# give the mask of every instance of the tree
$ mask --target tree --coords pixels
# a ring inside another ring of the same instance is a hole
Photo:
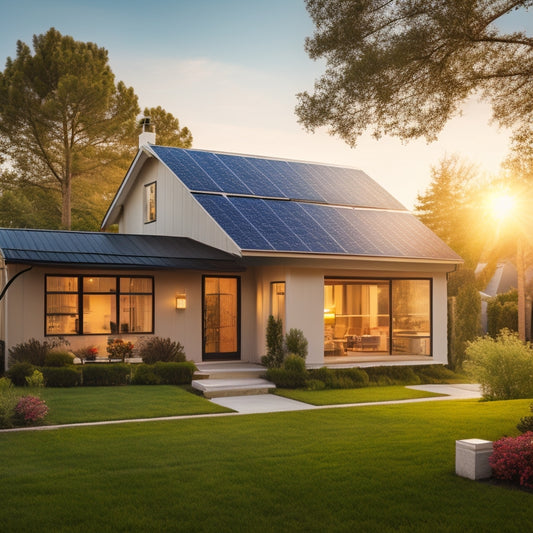
[[[504,34],[496,29],[495,22],[512,11],[533,6],[533,0],[409,0],[306,0],[307,9],[316,27],[313,37],[306,39],[306,50],[312,59],[325,58],[327,65],[325,73],[315,84],[313,95],[305,92],[299,94],[296,112],[301,123],[311,131],[324,125],[353,146],[360,135],[369,128],[377,139],[384,134],[397,136],[404,140],[419,137],[434,140],[447,121],[458,112],[461,104],[474,93],[491,102],[495,121],[504,126],[514,128],[533,119],[533,39],[520,32]]]
[[[61,197],[61,225],[70,230],[72,223],[72,198],[74,185],[78,180],[101,173],[103,168],[117,165],[123,168],[127,160],[131,159],[137,116],[139,109],[135,92],[120,82],[116,83],[108,62],[108,52],[92,43],[82,43],[51,28],[47,33],[33,37],[33,55],[27,45],[19,40],[17,44],[17,54],[15,59],[8,58],[4,72],[0,73],[0,151],[16,177],[14,188],[36,187],[46,191],[58,191]]]
[[[483,192],[489,185],[481,181],[477,168],[456,155],[443,157],[437,165],[431,167],[431,181],[426,191],[417,195],[417,201],[415,205],[415,213],[419,219],[462,257],[467,268],[474,269],[478,263],[484,251],[487,232],[474,230],[481,229],[480,224],[485,224],[480,213],[480,204],[479,199]]]
[[[193,139],[190,130],[186,127],[180,128],[179,120],[159,106],[155,108],[145,108],[144,113],[144,117],[150,117],[150,121],[155,127],[156,139],[157,145],[169,146],[183,148],[191,148]]]

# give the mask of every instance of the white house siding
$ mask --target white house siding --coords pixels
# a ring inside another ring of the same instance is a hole
[[[148,159],[144,165],[124,202],[124,208],[119,223],[120,233],[177,236],[185,236],[230,253],[239,253],[238,247],[204,210],[193,197],[186,187],[162,164],[154,159]],[[144,223],[144,187],[153,182],[157,183],[156,201],[157,205],[157,213],[155,222]]]

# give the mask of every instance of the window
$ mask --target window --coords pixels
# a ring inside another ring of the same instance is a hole
[[[92,276],[62,276],[48,275],[46,279],[46,312],[45,335],[113,334],[118,333],[153,333],[153,277]]]
[[[152,182],[152,183],[145,185],[144,204],[144,222],[148,223],[152,222],[156,220],[156,182]]]
[[[285,282],[271,282],[271,310],[270,314],[276,319],[281,319],[283,324],[285,324]]]
[[[342,355],[348,353],[372,352],[393,355],[431,355],[431,279],[386,279],[370,280],[348,279],[326,279],[324,289],[324,343],[325,355]]]

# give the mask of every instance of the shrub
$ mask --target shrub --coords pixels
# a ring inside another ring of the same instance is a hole
[[[521,418],[520,422],[516,426],[519,431],[523,433],[530,431],[533,431],[533,416],[527,416],[522,418]],[[530,411],[533,412],[533,404],[531,404],[530,407]]]
[[[324,383],[325,388],[332,389],[360,388],[368,386],[369,380],[368,375],[365,370],[356,367],[343,369],[333,369],[325,367],[324,367],[310,371],[310,375],[313,380],[317,380]]]
[[[123,385],[127,384],[130,379],[131,370],[129,365],[122,363],[115,364],[87,364],[82,367],[82,384],[89,386],[100,386]]]
[[[191,384],[194,373],[197,369],[195,364],[191,362],[157,362],[154,366],[154,373],[161,378],[161,383],[166,384],[180,385],[185,384]]]
[[[284,388],[301,388],[305,386],[308,375],[305,365],[305,361],[299,356],[290,353],[285,359],[281,368],[269,368],[266,374],[266,378],[274,383],[277,387]]]
[[[61,367],[68,366],[73,364],[74,357],[69,352],[63,351],[54,350],[47,353],[45,359],[44,366],[51,367]]]
[[[422,366],[413,367],[413,371],[419,376],[420,380],[424,383],[445,383],[457,378],[457,374],[453,371],[447,368],[443,365],[422,365]]]
[[[134,366],[135,367],[131,382],[134,385],[156,385],[161,384],[161,377],[157,375],[154,371],[153,365],[139,364]]]
[[[507,329],[514,331],[518,331],[518,293],[516,289],[511,289],[509,292],[497,295],[489,300],[487,306],[487,324],[488,334],[496,338],[502,329]]]
[[[305,386],[306,390],[321,390],[325,389],[325,383],[319,380],[315,379],[309,379],[308,381],[307,379]]]
[[[268,368],[278,368],[282,365],[285,353],[283,343],[283,325],[281,319],[275,319],[271,314],[268,319],[266,334],[267,354],[261,358],[262,364]]]
[[[497,479],[509,481],[528,488],[533,488],[533,432],[528,432],[516,437],[505,437],[493,443],[493,453],[489,459],[489,463],[493,471],[493,476]]]
[[[383,366],[379,367],[371,367],[366,369],[370,382],[379,385],[397,385],[418,384],[420,383],[420,379],[414,371],[412,367],[406,366]]]
[[[26,377],[26,383],[28,387],[35,388],[40,388],[44,387],[44,376],[39,370],[35,369],[30,377]]]
[[[25,396],[19,399],[15,407],[15,420],[21,424],[26,425],[34,424],[42,421],[46,416],[48,412],[48,408],[44,400],[34,396]]]
[[[307,356],[308,352],[308,342],[300,329],[291,328],[285,336],[285,349],[287,353],[294,354],[300,357],[305,360]]]
[[[50,338],[43,342],[37,340],[33,338],[26,342],[21,343],[10,348],[9,351],[9,364],[16,363],[26,362],[36,366],[44,366],[46,354],[51,350],[62,345],[67,345],[70,343],[59,337],[55,338]]]
[[[153,337],[142,342],[139,348],[139,355],[145,364],[153,364],[159,361],[166,362],[185,362],[186,358],[182,345],[178,342],[173,341],[169,338]]]
[[[11,365],[6,374],[11,380],[15,386],[26,386],[27,384],[26,378],[31,376],[35,368],[31,363],[27,362],[21,362]]]
[[[81,373],[80,369],[71,365],[72,366],[53,367],[42,367],[43,374],[46,386],[51,388],[58,387],[73,387],[81,385]]]
[[[107,352],[110,359],[120,359],[123,363],[125,359],[132,356],[134,346],[131,342],[118,338],[109,338],[107,345]]]
[[[96,360],[96,357],[98,353],[98,349],[92,345],[87,347],[83,347],[77,349],[73,352],[77,358],[79,358],[83,365],[87,361],[92,361]]]
[[[468,344],[466,351],[468,359],[465,363],[465,369],[472,378],[481,384],[483,398],[489,400],[503,400],[533,397],[533,351],[530,345],[520,341],[518,335],[507,330],[503,330],[496,339],[486,336]]]
[[[19,398],[9,378],[4,377],[0,379],[0,428],[9,428],[15,426],[15,408],[19,399]]]

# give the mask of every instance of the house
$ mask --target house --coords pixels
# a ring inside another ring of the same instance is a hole
[[[188,358],[196,362],[235,360],[258,363],[265,352],[265,333],[269,315],[282,319],[285,330],[301,329],[309,344],[308,365],[447,363],[447,326],[446,293],[447,275],[463,261],[365,172],[351,168],[144,144],[139,150],[102,222],[103,231],[118,227],[118,233],[96,233],[0,229],[2,286],[10,284],[0,303],[0,334],[7,347],[35,338],[60,335],[68,339],[72,348],[96,346],[103,355],[108,337],[118,335],[135,343],[147,335],[170,337],[183,343]]]

